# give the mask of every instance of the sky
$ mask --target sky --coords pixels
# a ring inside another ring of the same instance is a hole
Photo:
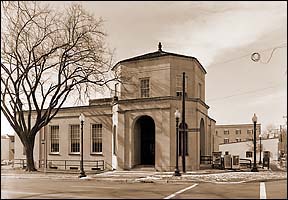
[[[252,117],[255,112],[263,131],[268,125],[273,125],[277,128],[286,123],[287,109],[287,1],[260,1],[250,2],[232,1],[133,1],[84,1],[80,3],[90,12],[94,14],[96,18],[101,17],[104,21],[104,29],[108,35],[106,39],[107,45],[115,52],[114,59],[115,63],[121,60],[157,50],[158,41],[162,43],[162,50],[164,51],[196,57],[206,70],[206,104],[210,107],[208,111],[210,117],[216,120],[216,124],[233,124],[252,123]],[[1,112],[1,134],[14,133]],[[69,2],[54,1],[49,3],[56,9],[61,9],[71,3]],[[253,52],[260,53],[260,60],[256,63],[250,58]]]

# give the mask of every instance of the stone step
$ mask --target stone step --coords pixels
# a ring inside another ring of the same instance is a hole
[[[151,165],[138,165],[134,167],[132,167],[134,168],[130,170],[134,171],[154,171],[155,172],[156,171],[155,166]]]

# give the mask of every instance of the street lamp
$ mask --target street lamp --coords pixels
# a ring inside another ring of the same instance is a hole
[[[79,117],[79,119],[81,123],[81,148],[80,155],[81,153],[80,157],[81,155],[80,168],[80,173],[79,178],[86,177],[86,176],[83,166],[83,126],[85,119],[84,115],[81,113]]]
[[[258,172],[258,170],[256,164],[256,129],[257,117],[255,113],[254,114],[254,115],[252,119],[252,120],[254,124],[254,160],[253,167],[251,171],[254,172]]]
[[[262,164],[261,157],[262,146],[261,145],[262,134],[259,135],[260,143],[260,150],[259,161],[259,165],[261,165]]]
[[[179,133],[179,126],[178,128],[179,119],[181,115],[181,114],[177,108],[175,112],[176,113],[174,113],[176,121],[176,166],[174,174],[174,176],[181,176],[181,174],[178,167],[178,147],[179,143],[178,145],[179,141],[178,143]]]

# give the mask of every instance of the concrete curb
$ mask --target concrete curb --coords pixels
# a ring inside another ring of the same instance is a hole
[[[88,176],[87,178],[81,178],[81,180],[78,176],[60,177],[52,176],[54,177],[48,176],[22,176],[8,175],[4,175],[2,178],[6,176],[15,176],[12,178],[25,179],[31,179],[35,178],[59,180],[72,180],[93,181],[111,182],[130,183],[159,183],[164,184],[171,183],[175,184],[180,183],[178,184],[189,183],[206,183],[227,184],[245,183],[250,182],[265,182],[283,180],[287,180],[287,178],[277,178],[279,177],[264,179],[254,179],[250,180],[240,179],[237,181],[228,181],[230,180],[224,181],[218,181],[214,180],[208,181],[204,180],[202,181],[198,179],[193,180],[193,178],[189,179],[176,179],[178,180],[172,179],[160,179],[150,180],[152,179],[144,180],[146,179],[141,180],[141,178],[121,178],[101,177],[92,177]]]
[[[216,176],[220,174],[231,173],[231,171],[214,171],[214,173],[188,172],[184,174],[180,177],[174,177],[173,172],[167,173],[155,172],[154,174],[142,172],[138,173],[132,172],[123,172],[122,176],[122,171],[113,173],[115,172],[105,174],[105,173],[92,174],[86,173],[87,178],[79,179],[79,173],[74,172],[72,173],[66,173],[40,172],[42,171],[28,173],[30,172],[8,170],[5,172],[1,171],[1,178],[10,177],[21,179],[30,178],[35,179],[39,178],[43,179],[66,180],[96,181],[111,182],[134,183],[161,183],[165,184],[170,183],[176,184],[191,183],[207,183],[228,184],[232,184],[250,182],[264,182],[282,180],[287,180],[287,172],[279,172],[278,176],[277,173],[271,177],[268,177],[265,179],[261,177],[257,177],[247,180],[247,176],[237,178],[233,177],[229,177],[223,181]],[[211,180],[204,179],[208,175],[212,175]],[[273,173],[272,171],[268,171],[267,170],[268,174]],[[286,174],[286,178],[283,177],[283,173]],[[201,175],[204,176],[201,181]],[[215,177],[212,176],[215,175]]]

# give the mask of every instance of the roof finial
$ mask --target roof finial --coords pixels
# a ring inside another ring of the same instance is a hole
[[[159,42],[158,47],[158,51],[162,51],[162,46],[161,42]]]

